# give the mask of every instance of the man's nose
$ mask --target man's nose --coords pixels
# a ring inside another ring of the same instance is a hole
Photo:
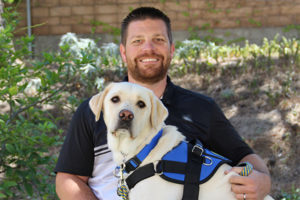
[[[155,46],[152,41],[145,41],[142,47],[142,50],[145,52],[150,52],[154,50],[155,48]]]

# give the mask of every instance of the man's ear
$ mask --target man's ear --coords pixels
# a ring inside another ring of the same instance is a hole
[[[100,117],[100,114],[103,109],[103,104],[105,97],[112,86],[114,84],[110,84],[110,85],[106,87],[104,91],[99,93],[96,95],[95,95],[90,99],[89,104],[90,107],[95,116],[95,121],[98,121]]]
[[[150,95],[151,103],[151,124],[154,129],[164,122],[168,115],[168,111],[167,109],[160,100],[159,98],[158,98],[153,94]]]
[[[119,49],[120,49],[120,53],[123,61],[125,63],[127,63],[126,54],[125,46],[121,43]]]
[[[170,52],[171,58],[173,58],[175,50],[175,46],[173,42],[170,47]]]

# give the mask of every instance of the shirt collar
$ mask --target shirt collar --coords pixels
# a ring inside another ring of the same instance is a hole
[[[173,91],[174,93],[175,86],[172,82],[169,76],[167,78],[167,85],[163,94],[162,99],[161,97],[162,102],[166,105],[166,104],[170,104],[173,96]]]

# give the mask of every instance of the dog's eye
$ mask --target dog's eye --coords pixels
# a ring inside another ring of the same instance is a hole
[[[147,105],[142,101],[138,101],[137,103],[138,107],[143,108]]]
[[[120,100],[121,99],[117,96],[115,96],[111,98],[111,101],[114,103],[118,103]]]

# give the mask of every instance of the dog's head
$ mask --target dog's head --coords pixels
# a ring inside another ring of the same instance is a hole
[[[104,120],[106,124],[108,133],[115,134],[129,134],[131,138],[135,138],[143,131],[155,130],[162,125],[168,114],[167,110],[159,99],[154,94],[151,90],[138,85],[126,82],[120,83],[112,83],[106,87],[104,91],[92,97],[89,103],[91,109],[95,116],[95,120],[98,121],[100,116],[101,111],[103,112]]]

